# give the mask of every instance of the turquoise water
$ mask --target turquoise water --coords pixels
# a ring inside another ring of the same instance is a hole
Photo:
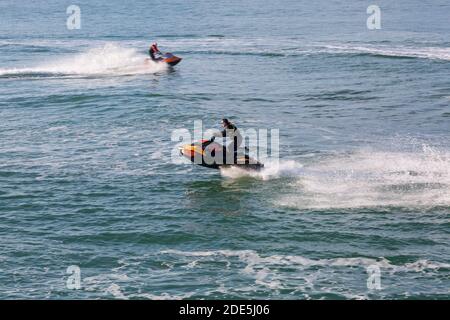
[[[110,1],[79,1],[82,21],[81,30],[66,29],[66,9],[70,2],[40,1],[24,4],[9,0],[0,1],[0,299],[26,298],[53,299],[167,298],[358,299],[450,298],[450,105],[450,37],[448,21],[450,6],[446,1],[377,1],[381,8],[382,30],[366,29],[368,1],[267,2],[251,0],[212,5],[207,1],[134,2]],[[280,130],[280,166],[268,161],[264,170],[256,175],[235,171],[220,172],[172,162],[171,153],[177,143],[170,139],[174,129],[193,129],[194,120],[202,120],[205,128],[217,128],[220,117],[230,117],[241,129],[276,128]],[[161,48],[185,59],[173,70],[143,63],[149,43],[156,39]],[[66,269],[73,264],[81,268],[81,289],[68,290]],[[368,266],[380,267],[381,289],[367,289]]]

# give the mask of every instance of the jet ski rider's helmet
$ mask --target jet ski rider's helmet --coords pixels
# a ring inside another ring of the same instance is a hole
[[[224,126],[227,126],[231,124],[229,120],[225,118],[221,120],[221,124]]]

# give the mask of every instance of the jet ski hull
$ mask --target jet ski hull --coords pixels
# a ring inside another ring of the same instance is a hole
[[[264,168],[264,164],[261,163],[252,158],[247,155],[237,157],[236,162],[237,163],[227,164],[223,156],[224,152],[223,146],[217,143],[206,140],[186,145],[180,148],[180,154],[188,159],[195,164],[212,169],[219,169],[235,167],[244,170],[258,171]],[[215,161],[211,156],[213,157],[217,156],[216,159],[224,159],[219,163]]]
[[[145,61],[152,61],[158,63],[165,63],[172,67],[176,65],[181,62],[182,58],[176,56],[170,53],[165,53],[163,56],[153,60],[149,58]]]
[[[176,65],[180,62],[181,62],[182,58],[180,58],[174,55],[167,53],[162,61],[163,62],[164,62],[171,66],[175,66]]]

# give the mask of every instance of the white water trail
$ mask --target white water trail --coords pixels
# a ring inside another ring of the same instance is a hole
[[[233,179],[237,179],[247,177],[252,177],[257,179],[268,180],[281,177],[298,176],[302,175],[303,169],[302,171],[303,165],[297,162],[292,160],[280,161],[273,160],[264,161],[264,167],[261,171],[247,170],[241,169],[237,167],[232,167],[224,169],[221,169],[221,174],[225,177]]]
[[[88,76],[97,75],[110,75],[115,76],[120,75],[151,74],[166,71],[168,68],[167,64],[148,61],[144,54],[139,54],[134,48],[124,48],[114,44],[108,43],[101,47],[96,47],[75,55],[61,58],[51,62],[46,62],[35,67],[0,69],[0,76],[21,76],[43,75],[54,76],[63,75],[67,76],[76,75],[84,75]]]
[[[450,61],[450,48],[438,47],[423,47],[401,46],[374,45],[366,44],[356,45],[340,44],[328,45],[324,46],[325,50],[339,53],[360,53],[367,54],[390,57],[407,58],[417,58],[435,60],[445,60]]]
[[[450,152],[441,150],[424,145],[422,151],[410,152],[393,152],[370,150],[361,150],[355,153],[344,155],[340,155],[308,165],[301,176],[297,177],[294,182],[290,183],[288,190],[276,200],[276,205],[304,209],[345,208],[382,207],[429,208],[441,206],[450,207]]]
[[[221,169],[221,174],[228,179],[255,178],[265,181],[282,178],[287,179],[283,191],[276,198],[274,205],[302,209],[352,208],[385,207],[390,206],[412,208],[450,207],[450,151],[423,144],[420,148],[412,151],[385,151],[377,149],[366,148],[350,153],[344,153],[311,159],[306,163],[302,164],[293,160],[285,160],[266,162],[263,171],[253,171],[236,168]]]

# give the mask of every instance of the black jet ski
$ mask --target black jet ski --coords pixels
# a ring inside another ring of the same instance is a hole
[[[246,155],[238,155],[236,163],[228,164],[226,160],[227,152],[225,147],[219,143],[208,140],[201,140],[190,144],[185,145],[179,148],[181,156],[182,155],[194,163],[207,168],[217,169],[233,167],[237,167],[241,169],[259,171],[265,166],[261,163],[245,154]]]
[[[149,61],[153,60],[154,62],[161,63],[166,63],[170,66],[174,66],[178,64],[182,59],[182,58],[176,56],[171,53],[167,53],[169,52],[165,53],[162,56],[155,59],[147,58],[146,62],[147,61]]]

